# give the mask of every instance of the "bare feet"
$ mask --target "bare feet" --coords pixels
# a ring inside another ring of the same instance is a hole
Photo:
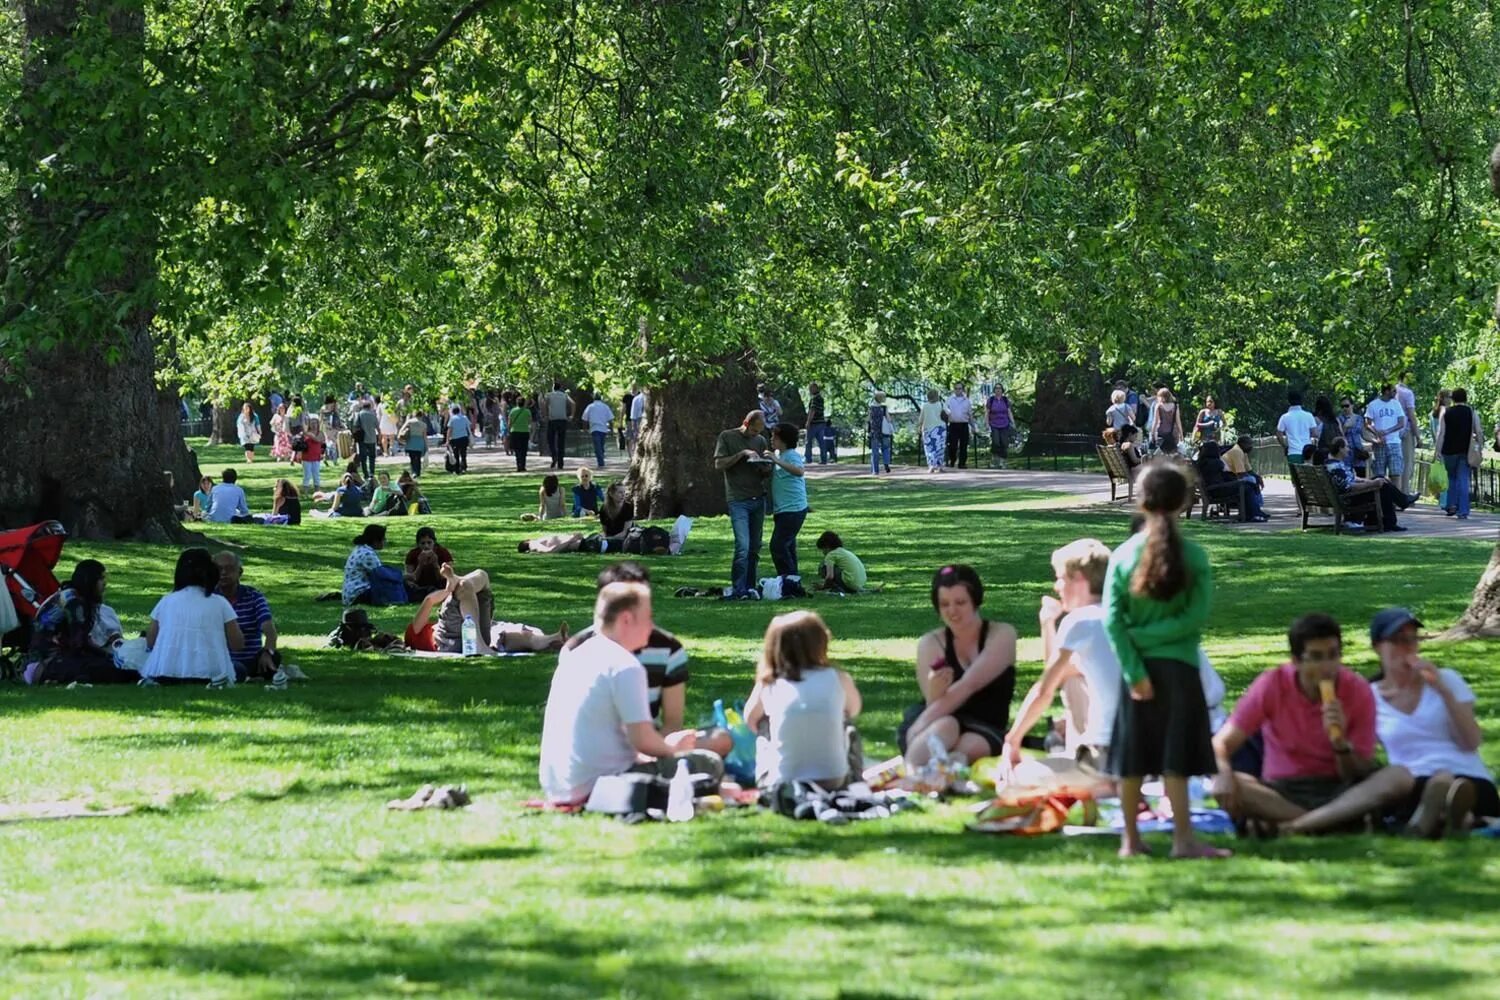
[[[1225,859],[1233,856],[1232,850],[1218,848],[1203,842],[1194,840],[1184,848],[1174,848],[1170,856],[1174,859]]]
[[[1117,855],[1122,858],[1141,857],[1150,857],[1152,852],[1142,839],[1137,839],[1133,841],[1123,840]]]

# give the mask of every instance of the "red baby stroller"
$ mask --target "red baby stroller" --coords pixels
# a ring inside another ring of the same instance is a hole
[[[17,624],[0,636],[0,677],[10,679],[17,675],[18,665],[3,654],[6,646],[24,655],[30,645],[32,626],[39,606],[61,587],[53,573],[67,536],[64,527],[56,521],[48,521],[27,527],[0,532],[0,575],[16,612]]]

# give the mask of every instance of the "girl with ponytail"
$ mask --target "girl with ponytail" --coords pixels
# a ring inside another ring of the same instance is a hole
[[[1192,498],[1187,474],[1178,464],[1166,460],[1148,463],[1137,482],[1141,528],[1111,555],[1105,583],[1103,623],[1120,664],[1128,697],[1122,693],[1110,745],[1109,770],[1119,777],[1124,826],[1120,855],[1125,858],[1149,853],[1138,830],[1137,815],[1142,782],[1146,775],[1162,775],[1174,816],[1173,858],[1219,858],[1231,853],[1198,841],[1192,831],[1187,778],[1215,772],[1208,711],[1197,669],[1199,639],[1210,607],[1212,580],[1208,557],[1201,547],[1182,536],[1177,519]]]

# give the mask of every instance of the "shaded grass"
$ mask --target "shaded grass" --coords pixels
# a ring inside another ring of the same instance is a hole
[[[474,662],[411,660],[320,649],[338,610],[311,597],[336,587],[356,524],[331,520],[291,529],[215,526],[216,540],[243,546],[248,582],[267,590],[292,657],[315,679],[293,689],[1,690],[0,801],[19,802],[81,796],[95,803],[151,806],[127,819],[0,825],[0,990],[11,995],[361,996],[430,993],[479,996],[990,997],[998,992],[1168,996],[1492,994],[1497,862],[1488,842],[1431,845],[1358,838],[1242,846],[1239,860],[1214,866],[1120,863],[1108,838],[1000,840],[961,834],[961,809],[943,805],[887,822],[837,830],[755,815],[727,815],[680,827],[628,827],[591,817],[527,816],[516,805],[534,793],[537,737],[553,656]],[[937,564],[970,561],[987,581],[986,611],[1020,628],[1023,685],[1037,676],[1036,603],[1049,586],[1049,551],[1084,533],[1118,544],[1127,531],[1123,512],[1014,509],[1046,498],[1029,491],[814,481],[806,539],[830,526],[868,561],[879,595],[812,601],[835,633],[835,657],[856,675],[868,705],[861,723],[872,753],[890,753],[899,712],[916,696],[909,663],[915,637],[933,624],[926,583]],[[1185,530],[1209,545],[1219,583],[1208,645],[1233,694],[1282,655],[1284,627],[1294,614],[1320,607],[1348,622],[1350,659],[1357,668],[1373,664],[1361,625],[1378,606],[1405,602],[1432,625],[1457,617],[1490,551],[1481,543],[1254,533],[1192,523]],[[600,557],[519,557],[514,542],[541,531],[515,519],[534,499],[539,475],[430,476],[435,517],[390,520],[393,561],[419,524],[431,523],[462,565],[491,571],[501,617],[547,626],[585,623]],[[769,607],[658,597],[657,618],[684,638],[694,656],[689,716],[745,694]],[[133,631],[169,585],[175,551],[155,546],[70,544],[64,561],[94,555],[111,566],[111,601]],[[730,533],[722,518],[698,521],[685,556],[651,562],[659,591],[724,582]],[[387,815],[380,803],[432,779],[468,782],[479,803],[463,814]],[[1496,738],[1494,645],[1475,643],[1436,650],[1474,684],[1487,737]],[[271,468],[239,466],[257,510],[268,506]],[[205,467],[236,460],[234,449],[206,449]],[[382,609],[375,620],[399,632],[403,613]],[[1254,974],[1275,969],[1274,987]]]

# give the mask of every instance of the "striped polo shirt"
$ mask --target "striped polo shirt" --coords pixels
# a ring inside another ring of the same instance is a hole
[[[271,609],[263,594],[254,588],[241,585],[232,603],[240,630],[244,638],[243,649],[230,652],[233,662],[244,665],[253,664],[258,657],[263,646],[262,625],[272,619]]]

